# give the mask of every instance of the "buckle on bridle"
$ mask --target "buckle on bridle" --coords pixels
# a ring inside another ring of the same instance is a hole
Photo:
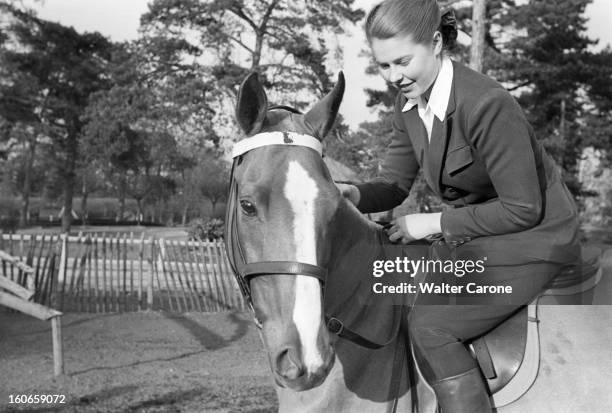
[[[327,327],[330,332],[337,335],[340,335],[344,329],[344,327],[343,323],[339,320],[333,317],[332,317],[328,320],[327,325]]]

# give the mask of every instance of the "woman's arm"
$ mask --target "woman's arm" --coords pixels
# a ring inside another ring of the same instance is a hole
[[[408,195],[419,169],[418,164],[411,141],[403,126],[401,107],[403,102],[399,93],[395,106],[395,113],[393,123],[393,136],[380,169],[378,176],[373,180],[356,186],[359,192],[359,202],[357,206],[360,211],[365,213],[385,211],[400,205]]]
[[[522,231],[537,225],[541,218],[542,198],[536,165],[534,150],[535,141],[532,136],[532,131],[518,104],[508,92],[501,88],[490,90],[475,107],[468,119],[467,125],[472,145],[484,162],[492,183],[498,195],[498,199],[492,202],[449,210],[442,213],[441,222],[442,231],[447,241],[466,241],[472,238],[487,235],[495,235]]]

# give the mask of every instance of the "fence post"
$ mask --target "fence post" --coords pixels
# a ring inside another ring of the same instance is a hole
[[[52,284],[53,307],[61,311],[63,307],[63,298],[64,286],[66,278],[67,265],[68,247],[68,235],[63,233],[60,237],[61,245],[61,249],[59,269],[58,275],[56,279]]]
[[[53,354],[54,356],[54,375],[57,376],[64,374],[64,366],[63,347],[62,342],[61,319],[61,315],[59,316],[55,316],[51,319],[52,331]]]
[[[150,254],[151,259],[149,263],[149,272],[148,270],[149,277],[149,281],[147,287],[147,310],[153,310],[153,286],[155,278],[156,272],[156,267],[155,246],[153,237],[150,236],[149,243],[151,250],[151,256]]]
[[[144,305],[142,299],[143,277],[143,256],[145,236],[144,232],[141,233],[138,254],[138,275],[137,288],[138,310],[142,310]]]

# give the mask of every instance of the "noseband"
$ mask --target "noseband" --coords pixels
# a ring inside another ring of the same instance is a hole
[[[247,263],[245,254],[240,241],[237,225],[238,202],[237,198],[238,194],[237,183],[235,177],[235,167],[240,163],[242,155],[254,149],[270,145],[297,146],[308,147],[322,154],[322,146],[319,140],[311,136],[288,132],[270,132],[268,133],[260,133],[236,143],[232,152],[233,161],[230,179],[230,187],[226,217],[226,249],[229,262],[244,297],[253,313],[255,314],[250,287],[250,281],[257,276],[277,274],[302,275],[314,277],[324,285],[327,277],[327,270],[322,267],[307,263],[292,261],[263,261]],[[255,323],[261,328],[261,324],[255,315]]]

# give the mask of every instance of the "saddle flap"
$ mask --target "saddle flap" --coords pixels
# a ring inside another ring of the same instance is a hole
[[[504,322],[494,329],[472,342],[472,346],[482,371],[487,379],[490,391],[494,393],[504,387],[516,374],[523,361],[527,340],[527,326],[528,318],[527,307],[523,307],[517,312]]]

